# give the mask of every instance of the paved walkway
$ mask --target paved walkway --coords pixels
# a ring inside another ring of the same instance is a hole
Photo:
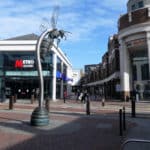
[[[64,104],[62,100],[58,100],[60,101],[50,103],[50,125],[43,127],[34,127],[30,125],[30,120],[31,114],[34,109],[39,104],[35,103],[30,105],[30,101],[24,101],[23,104],[21,100],[16,102],[13,110],[9,110],[8,103],[0,103],[0,150],[30,150],[28,149],[37,150],[100,150],[119,150],[121,145],[125,139],[132,138],[140,138],[149,139],[150,131],[149,126],[150,103],[138,103],[137,108],[139,117],[135,118],[131,118],[130,111],[130,103],[126,103],[127,117],[127,129],[121,137],[119,134],[119,127],[118,110],[125,104],[120,102],[107,102],[103,108],[100,102],[91,102],[91,115],[86,115],[86,105],[81,103],[74,100],[69,100]]]

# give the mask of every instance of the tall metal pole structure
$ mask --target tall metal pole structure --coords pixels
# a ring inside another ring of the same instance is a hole
[[[49,29],[47,30],[44,32],[43,32],[38,41],[37,46],[36,56],[37,60],[38,72],[38,74],[40,78],[40,94],[39,107],[42,108],[44,97],[44,84],[42,70],[41,62],[40,53],[41,44],[44,38],[51,30]]]
[[[61,41],[59,40],[65,37],[66,38],[65,34],[66,32],[67,31],[59,30],[56,28],[52,28],[54,29],[48,29],[42,33],[37,43],[36,52],[36,61],[38,69],[38,75],[40,79],[40,90],[39,105],[33,112],[31,116],[31,125],[36,126],[41,126],[48,125],[49,123],[49,114],[45,107],[43,107],[44,95],[44,84],[42,71],[41,58],[45,59],[44,58],[45,54],[49,51],[50,51],[53,45],[55,39],[56,41],[57,39],[57,43]],[[46,37],[47,35],[47,39]]]
[[[39,105],[33,112],[31,116],[31,125],[36,126],[41,126],[48,125],[49,123],[49,114],[45,107],[43,106],[44,96],[44,86],[43,75],[42,71],[41,58],[40,53],[41,55],[41,45],[43,41],[43,40],[46,36],[46,35],[50,33],[51,29],[48,29],[42,33],[37,43],[36,50],[36,61],[38,69],[38,75],[40,79],[40,86]],[[54,39],[50,39],[50,41],[49,45],[50,45],[48,50],[52,47]]]

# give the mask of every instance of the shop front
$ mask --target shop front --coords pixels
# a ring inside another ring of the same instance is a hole
[[[12,38],[5,40],[0,40],[0,101],[4,101],[6,97],[11,97],[9,96],[13,94],[17,95],[17,98],[23,99],[27,99],[31,98],[31,95],[34,94],[37,98],[39,94],[39,86],[40,88],[39,82],[39,78],[37,70],[36,57],[36,50],[37,42],[39,38],[39,36],[34,34],[28,34],[26,35],[20,36]],[[71,82],[69,82],[69,78],[70,80],[72,76],[72,66],[70,62],[66,56],[62,51],[61,49],[54,45],[52,47],[44,58],[45,59],[41,59],[42,67],[42,72],[44,79],[44,97],[48,97],[54,101],[57,99],[63,98],[63,92],[64,90],[68,90],[68,92],[71,86]],[[58,71],[61,76],[58,76]]]
[[[0,59],[1,67],[1,76],[0,85],[1,97],[8,97],[13,94],[16,94],[18,99],[27,99],[31,98],[32,93],[33,94],[36,96],[38,96],[39,88],[39,81],[37,72],[36,68],[35,53],[33,52],[2,52],[0,53],[1,61]],[[51,86],[52,80],[52,71],[53,71],[51,66],[52,60],[50,59],[52,59],[51,55],[50,55],[46,57],[45,61],[42,62],[43,71],[44,81],[44,88],[45,96],[47,96],[51,97],[51,90],[52,84]]]

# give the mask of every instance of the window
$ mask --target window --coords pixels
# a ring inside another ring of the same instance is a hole
[[[136,65],[133,65],[132,71],[133,73],[133,79],[134,81],[137,80],[137,70]]]
[[[132,10],[135,10],[136,9],[136,5],[134,3],[131,7]]]
[[[61,72],[61,60],[58,56],[57,59],[57,71]]]
[[[0,56],[0,69],[4,68],[3,67],[3,63],[4,63],[3,59],[3,55],[1,53]]]
[[[138,2],[138,8],[142,8],[144,6],[143,1],[139,1],[141,2]]]
[[[145,64],[141,66],[142,78],[142,80],[148,80],[149,78],[149,70],[148,66],[149,68],[148,64]]]
[[[13,69],[18,70],[36,70],[35,56],[34,52],[4,52],[2,53],[3,57],[3,65],[6,71],[7,70],[15,70]],[[15,68],[16,62],[18,63],[19,61],[21,64],[21,60],[23,62],[24,60],[24,66],[18,68],[16,66]],[[31,65],[30,67],[30,63],[34,65],[33,66]]]

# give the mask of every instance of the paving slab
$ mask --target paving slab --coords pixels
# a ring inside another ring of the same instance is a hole
[[[129,110],[126,117],[127,121],[127,129],[121,137],[119,134],[119,123],[118,110],[125,104],[118,102],[107,102],[106,106],[102,107],[100,102],[91,101],[91,115],[86,115],[86,110],[85,104],[82,104],[79,102],[69,100],[64,104],[62,100],[50,103],[50,123],[48,126],[40,127],[35,127],[30,125],[30,120],[31,114],[35,107],[37,107],[37,103],[33,104],[27,103],[16,103],[13,110],[8,110],[8,103],[0,103],[0,150],[30,150],[28,149],[37,150],[100,150],[119,150],[122,144],[126,139],[133,138],[138,138],[149,139],[150,131],[149,127],[150,121],[149,117],[143,118],[145,112],[143,102],[141,105],[142,107],[138,106],[140,114],[138,118],[131,118]],[[149,113],[148,103],[145,105],[147,114]],[[129,109],[130,103],[126,104]]]

